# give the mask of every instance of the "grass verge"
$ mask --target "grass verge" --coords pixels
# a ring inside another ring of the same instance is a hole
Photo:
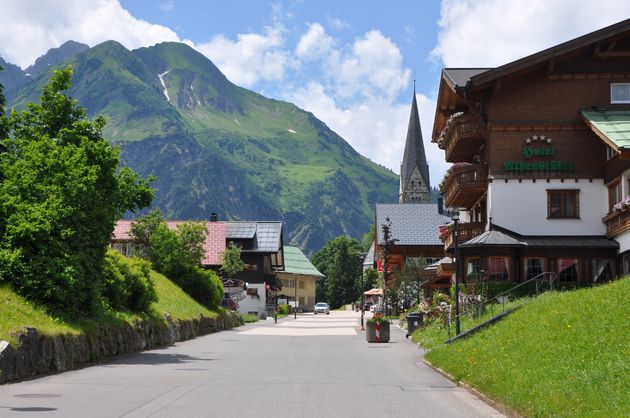
[[[415,340],[424,342],[431,350],[425,358],[439,368],[526,416],[627,416],[630,410],[630,304],[630,278],[625,278],[604,286],[567,292],[550,292],[542,295],[495,325],[468,338],[449,345],[439,342],[432,329],[421,330]]]
[[[244,323],[251,323],[258,322],[259,320],[258,316],[254,314],[246,314],[240,313],[241,319],[242,319]]]
[[[434,322],[429,324],[417,331],[412,336],[412,341],[427,349],[431,349],[436,346],[443,343],[454,335],[455,328],[454,323],[451,326],[451,334],[449,334],[448,326],[440,322]],[[502,312],[502,306],[498,305],[491,310],[490,306],[486,307],[486,312],[478,317],[473,318],[463,314],[460,318],[461,331],[463,332],[481,323]],[[525,298],[512,301],[505,304],[505,310],[507,310],[524,304],[528,300]]]
[[[218,313],[207,309],[199,304],[163,275],[153,272],[151,276],[158,296],[158,301],[152,304],[148,314],[139,314],[117,311],[105,311],[91,318],[73,322],[51,316],[45,309],[30,302],[18,295],[8,286],[0,286],[0,340],[7,340],[14,346],[17,342],[16,335],[26,327],[34,327],[43,335],[77,335],[88,332],[98,326],[119,324],[123,322],[130,322],[141,319],[159,321],[164,321],[164,315],[168,314],[174,319],[187,319],[198,318],[202,315],[208,317],[216,317]]]

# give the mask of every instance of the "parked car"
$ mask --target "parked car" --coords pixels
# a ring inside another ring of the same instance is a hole
[[[317,303],[314,308],[314,314],[322,313],[329,314],[330,314],[330,309],[328,304],[327,303],[319,302],[321,303]]]
[[[366,302],[363,307],[363,310],[366,311],[370,311],[370,309],[373,304],[373,302]]]

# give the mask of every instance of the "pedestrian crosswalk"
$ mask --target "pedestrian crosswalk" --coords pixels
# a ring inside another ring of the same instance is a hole
[[[240,332],[240,334],[249,335],[309,337],[314,336],[356,336],[359,325],[359,319],[354,312],[341,311],[341,312],[334,311],[329,315],[324,315],[302,314],[298,315],[297,319],[288,318],[276,324],[270,321],[262,321]]]

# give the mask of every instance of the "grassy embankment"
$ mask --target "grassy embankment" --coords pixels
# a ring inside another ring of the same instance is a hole
[[[414,340],[423,342],[431,351],[425,356],[428,361],[466,383],[526,416],[628,416],[630,410],[630,277],[604,286],[567,292],[550,292],[542,295],[495,325],[468,338],[449,345],[443,344],[443,330],[428,327],[415,333]]]
[[[106,311],[94,318],[71,322],[51,316],[42,307],[34,305],[18,295],[8,286],[0,286],[0,340],[6,340],[15,346],[16,340],[16,334],[26,327],[34,327],[43,335],[82,334],[101,325],[109,325],[141,319],[160,321],[164,321],[164,314],[168,314],[174,319],[188,319],[197,318],[201,315],[208,317],[217,316],[217,312],[211,311],[199,304],[164,276],[152,271],[151,275],[158,297],[158,301],[152,304],[150,314],[134,314],[126,312]]]

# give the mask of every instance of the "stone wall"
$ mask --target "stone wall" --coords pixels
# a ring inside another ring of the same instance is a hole
[[[0,383],[15,381],[41,375],[66,371],[105,361],[117,355],[166,346],[181,341],[242,325],[242,320],[238,314],[228,311],[215,318],[203,317],[190,320],[174,320],[167,316],[164,322],[146,320],[115,326],[101,327],[84,335],[75,336],[71,335],[50,336],[42,335],[34,328],[27,328],[18,337],[18,344],[16,348],[4,341],[0,341]]]

